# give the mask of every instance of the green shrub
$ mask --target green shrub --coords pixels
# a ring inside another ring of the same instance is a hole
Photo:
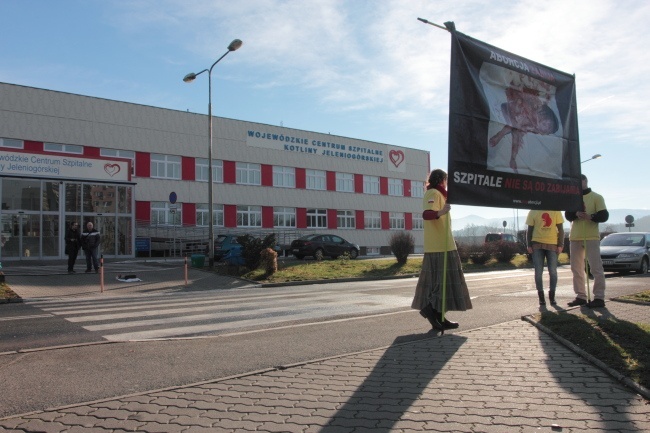
[[[468,246],[465,244],[458,243],[457,246],[457,251],[459,255],[461,262],[465,262],[465,263],[469,261],[472,255],[472,249]]]
[[[471,255],[471,259],[473,263],[479,265],[483,265],[491,259],[495,252],[494,243],[490,242],[479,246],[475,249],[473,254]]]
[[[246,268],[251,271],[257,269],[260,265],[262,259],[261,256],[262,251],[268,248],[272,249],[276,244],[276,239],[275,234],[269,234],[263,239],[254,237],[247,234],[246,235],[238,236],[237,241],[242,247],[242,251],[241,253],[245,263]]]
[[[499,241],[497,242],[493,242],[494,246],[494,256],[498,262],[503,263],[508,263],[519,253],[520,247],[516,243],[503,241]]]
[[[389,244],[392,252],[395,256],[397,260],[398,264],[402,265],[407,262],[408,255],[412,253],[414,249],[415,244],[415,240],[412,234],[408,232],[403,231],[401,232],[397,232],[392,234],[389,240]]]

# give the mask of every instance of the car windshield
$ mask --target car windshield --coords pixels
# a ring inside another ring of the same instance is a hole
[[[225,235],[218,235],[215,241],[215,242],[220,244],[225,243],[229,236]],[[231,238],[230,243],[237,243],[236,240],[236,238],[232,237],[232,240]]]
[[[643,246],[645,243],[645,236],[638,234],[611,234],[604,238],[601,242],[601,246]]]
[[[314,234],[310,235],[306,235],[298,239],[306,241],[308,240],[312,240],[317,237],[319,236],[317,235],[312,235]]]

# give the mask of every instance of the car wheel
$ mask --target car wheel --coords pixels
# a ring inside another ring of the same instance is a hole
[[[356,259],[358,256],[358,251],[355,249],[353,249],[349,251],[350,258],[352,259]]]
[[[301,260],[305,257],[304,256],[300,254],[295,254],[293,255],[297,258],[295,259]]]
[[[317,249],[314,253],[314,259],[318,261],[319,261],[323,260],[324,254],[322,249]]]
[[[637,271],[638,274],[646,274],[648,271],[648,259],[643,257],[642,262],[640,267]]]

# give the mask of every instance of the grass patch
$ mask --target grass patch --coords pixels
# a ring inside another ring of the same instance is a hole
[[[344,258],[318,261],[310,260],[300,260],[278,261],[278,271],[274,274],[267,278],[263,269],[242,273],[241,277],[258,282],[273,283],[341,279],[346,278],[385,278],[412,275],[419,275],[422,263],[422,256],[410,257],[404,265],[399,265],[395,258],[352,260]],[[470,262],[463,264],[463,271],[468,272],[473,272],[514,269],[533,266],[524,255],[518,255],[509,263],[500,263],[493,259],[489,260],[486,264],[477,265]],[[232,275],[232,269],[223,269],[228,272]]]
[[[4,283],[0,283],[0,299],[19,299],[20,297]]]
[[[650,388],[650,324],[633,323],[610,317],[597,319],[581,314],[572,314],[564,312],[544,312],[535,316],[539,323],[601,361],[611,368],[625,375],[646,388]],[[639,294],[642,299],[650,295],[650,290]]]
[[[637,302],[641,302],[650,303],[650,290],[648,290],[636,294],[630,295],[621,296],[619,299]]]

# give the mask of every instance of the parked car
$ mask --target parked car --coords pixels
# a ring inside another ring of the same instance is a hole
[[[650,261],[650,232],[623,232],[610,234],[601,240],[601,257],[603,265],[605,271],[622,272],[636,271],[638,273],[643,274],[647,273]]]
[[[485,237],[485,243],[502,241],[513,242],[517,243],[517,240],[515,236],[511,234],[501,233],[488,233]]]
[[[335,259],[344,254],[348,253],[352,259],[358,258],[360,247],[358,245],[351,243],[336,235],[326,234],[309,234],[293,241],[290,248],[292,254],[298,259],[302,259],[307,256],[313,256],[315,260],[322,260],[325,255]]]
[[[214,254],[215,260],[220,260],[235,246],[239,247],[240,245],[237,241],[237,236],[233,235],[217,235],[215,239]]]

